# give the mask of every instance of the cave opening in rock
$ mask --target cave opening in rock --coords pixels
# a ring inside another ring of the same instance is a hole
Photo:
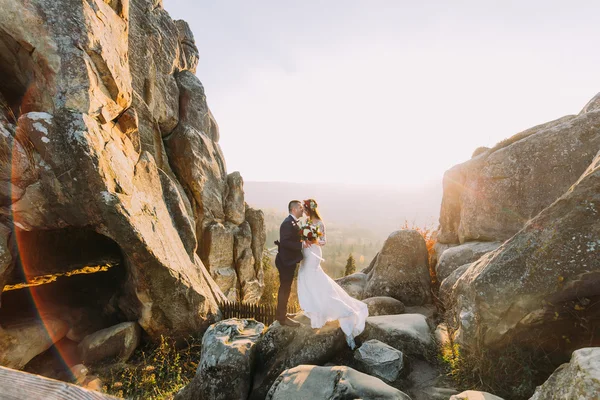
[[[43,374],[43,367],[55,363],[59,357],[67,368],[79,362],[75,346],[87,335],[127,320],[117,306],[126,278],[126,269],[120,248],[113,240],[90,229],[66,228],[65,229],[24,231],[17,229],[15,234],[19,257],[3,289],[0,307],[0,327],[10,333],[14,327],[33,326],[43,324],[46,331],[51,330],[50,326],[59,326],[58,332],[51,340],[55,345],[48,351],[32,360],[37,372]]]
[[[20,115],[22,105],[26,94],[33,79],[35,69],[35,65],[31,55],[34,50],[24,47],[24,44],[18,42],[0,27],[0,76],[4,77],[0,81],[0,109],[16,123],[16,119]]]

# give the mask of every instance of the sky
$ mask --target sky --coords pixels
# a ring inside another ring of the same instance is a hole
[[[240,171],[245,180],[264,181],[377,184],[403,188],[416,187],[440,180],[447,169],[469,159],[477,146],[490,146],[529,127],[578,112],[600,89],[600,54],[598,50],[600,1],[464,1],[338,0],[318,1],[164,0],[164,6],[174,19],[185,19],[191,26],[200,55],[197,73],[205,88],[208,103],[220,127],[221,143],[229,172]]]

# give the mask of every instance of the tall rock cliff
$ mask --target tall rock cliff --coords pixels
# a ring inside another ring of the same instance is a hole
[[[124,280],[118,283],[110,303],[114,314],[125,320],[136,320],[152,338],[162,335],[181,336],[202,331],[219,317],[217,302],[225,298],[257,301],[263,290],[261,256],[265,240],[262,213],[245,205],[242,178],[237,172],[228,174],[219,142],[219,128],[208,107],[203,87],[194,73],[200,56],[190,29],[185,21],[172,21],[159,0],[38,0],[26,1],[0,0],[0,101],[2,105],[0,112],[0,288],[38,274],[60,274],[75,265],[84,265],[98,258],[85,249],[107,240],[126,271]],[[11,323],[1,316],[0,328]],[[43,257],[53,258],[55,262],[45,265]],[[41,254],[35,260],[25,254]]]

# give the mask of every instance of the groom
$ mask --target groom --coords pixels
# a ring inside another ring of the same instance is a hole
[[[278,253],[275,260],[276,266],[279,272],[280,287],[278,293],[278,301],[276,315],[276,319],[283,325],[296,327],[300,324],[287,317],[286,314],[287,306],[295,271],[298,263],[303,259],[302,251],[303,245],[300,236],[298,222],[299,218],[303,215],[303,210],[302,203],[296,199],[288,203],[288,210],[290,214],[282,223],[280,227],[280,240],[274,242],[278,247]]]

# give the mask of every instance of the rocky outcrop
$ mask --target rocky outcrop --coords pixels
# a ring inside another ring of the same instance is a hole
[[[598,309],[597,301],[600,276],[600,151],[592,162],[568,191],[526,224],[524,228],[496,250],[487,254],[469,266],[452,288],[451,301],[452,322],[459,329],[457,338],[462,346],[499,347],[521,340],[534,342],[536,348],[543,347],[543,343],[560,343],[565,352],[576,349],[593,341]]]
[[[368,274],[366,286],[364,292],[364,297],[388,296],[399,300],[407,306],[427,304],[431,301],[429,268],[428,263],[428,254],[425,242],[422,236],[416,230],[401,230],[393,233],[388,237],[377,257],[372,268]]]
[[[347,346],[345,338],[343,333],[337,324],[329,323],[316,332],[311,328],[309,319],[301,315],[296,318],[302,323],[300,327],[290,327],[282,326],[277,322],[271,325],[261,338],[257,344],[256,372],[254,376],[253,388],[249,400],[263,400],[278,377],[284,370],[303,364],[311,364],[322,365],[331,360],[343,349]]]
[[[356,362],[356,368],[360,371],[376,377],[388,383],[392,383],[398,380],[401,376],[407,372],[408,368],[405,362],[404,356],[402,352],[382,342],[373,339],[365,342],[354,352],[354,359]]]
[[[263,324],[254,320],[238,319],[229,319],[212,325],[205,333],[202,340],[202,353],[196,375],[190,384],[180,391],[175,400],[208,399],[222,400],[237,399],[246,399],[251,388],[256,354],[256,344],[264,328]]]
[[[524,131],[500,143],[493,148],[462,164],[457,165],[445,173],[443,182],[444,190],[440,218],[440,229],[437,239],[439,243],[463,243],[469,241],[504,241],[516,233],[532,218],[566,192],[585,170],[600,148],[600,110],[597,105],[598,101],[596,96],[578,115],[565,117]]]
[[[141,333],[140,326],[135,322],[125,322],[99,331],[87,336],[79,343],[78,348],[81,359],[84,363],[92,364],[104,360],[104,359],[117,357],[121,361],[127,361],[131,356],[139,344],[141,339]]]
[[[0,201],[4,211],[0,214],[0,226],[16,228],[0,229],[0,285],[18,276],[10,271],[20,249],[10,250],[10,239],[21,245],[26,232],[84,228],[108,237],[118,246],[126,272],[126,282],[118,285],[114,313],[136,322],[155,340],[164,335],[179,337],[203,331],[219,317],[217,302],[224,299],[223,291],[238,299],[257,299],[262,291],[262,275],[254,255],[262,254],[261,213],[254,213],[247,222],[240,174],[227,174],[219,142],[218,126],[208,108],[204,88],[194,73],[199,55],[190,28],[184,21],[173,21],[158,1],[138,0],[112,2],[93,0],[84,2],[35,0],[27,2],[7,2],[0,17],[0,69],[4,78],[0,86],[0,134]]]
[[[272,385],[265,399],[269,400],[333,399],[344,398],[371,400],[410,400],[409,396],[398,390],[386,384],[379,379],[356,371],[351,368],[342,366],[326,367],[321,367],[313,365],[300,365],[283,372]]]
[[[442,282],[445,279],[456,269],[461,266],[475,261],[485,254],[498,248],[501,244],[500,242],[468,242],[461,245],[447,249],[442,253],[436,266],[436,274],[438,281]]]
[[[404,304],[400,301],[390,297],[381,296],[379,297],[373,297],[361,300],[368,305],[369,316],[389,315],[398,314],[402,314],[405,310]]]
[[[600,393],[600,348],[584,348],[573,352],[570,362],[562,365],[553,373],[545,383],[537,388],[531,400],[556,399],[591,399],[596,398]]]

